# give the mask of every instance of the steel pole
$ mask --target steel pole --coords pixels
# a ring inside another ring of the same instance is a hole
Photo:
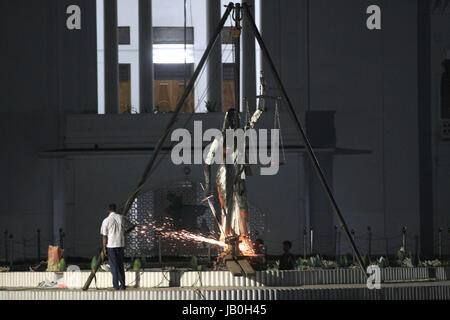
[[[262,51],[264,56],[268,62],[269,66],[287,104],[289,113],[296,127],[305,146],[308,155],[325,192],[332,207],[339,225],[347,237],[355,254],[362,271],[366,278],[368,277],[365,266],[363,262],[360,254],[350,234],[349,230],[329,185],[325,177],[309,140],[296,114],[292,103],[283,84],[260,33],[246,3],[244,3],[243,6],[245,14],[250,23],[249,24],[253,31]]]
[[[8,232],[6,229],[4,233],[5,249],[5,263],[9,262],[8,261]]]
[[[303,256],[306,261],[307,255],[307,233],[306,226],[303,233]]]
[[[233,39],[235,47],[234,48],[234,59],[235,57],[234,65],[235,75],[234,73],[235,87],[235,111],[240,112],[240,96],[241,83],[240,79],[241,67],[241,30],[242,10],[241,6],[238,2],[235,7],[233,18],[235,21],[235,30],[237,36],[233,35],[234,39]]]
[[[37,231],[37,254],[38,262],[40,262],[41,252],[41,231],[39,228]]]

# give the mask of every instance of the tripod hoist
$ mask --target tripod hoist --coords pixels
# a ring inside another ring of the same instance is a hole
[[[303,127],[296,114],[295,109],[289,97],[278,72],[260,33],[247,3],[239,4],[230,2],[226,7],[225,12],[215,30],[201,59],[182,96],[178,102],[177,106],[164,131],[157,143],[150,159],[140,179],[125,204],[123,214],[127,215],[130,211],[134,202],[151,174],[152,169],[162,148],[174,126],[187,99],[200,75],[215,44],[219,39],[226,22],[231,15],[235,23],[231,32],[234,40],[235,64],[235,106],[239,110],[240,102],[240,38],[242,29],[241,21],[247,18],[248,25],[259,45],[264,58],[278,88],[281,92],[281,97],[271,97],[265,96],[265,89],[258,98],[260,110],[264,110],[265,100],[272,99],[276,100],[275,115],[275,127],[280,128],[279,111],[281,100],[285,103],[289,114],[299,135],[300,141],[305,147],[308,156],[330,204],[339,225],[349,242],[363,274],[367,279],[366,267],[347,225],[342,215],[339,207],[318,161],[315,153]],[[236,243],[228,258],[230,272],[237,274],[253,275],[254,271],[246,257],[238,256],[240,252],[236,252]],[[88,290],[93,279],[100,266],[106,258],[102,251],[97,261],[82,290]],[[263,89],[266,84],[262,83]]]

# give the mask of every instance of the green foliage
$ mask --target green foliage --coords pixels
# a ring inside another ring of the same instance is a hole
[[[94,256],[91,261],[91,270],[94,270],[97,263],[97,258],[98,257]]]
[[[314,256],[316,257],[310,257],[310,266],[314,268],[319,268],[323,266],[323,262],[322,258],[318,255]]]
[[[137,272],[141,270],[142,267],[141,260],[137,258],[137,259],[134,260],[133,271]]]
[[[397,258],[399,262],[400,260],[400,262],[404,260],[406,258],[406,254],[404,250],[403,249],[403,248],[397,251]]]
[[[200,258],[202,257],[198,258],[198,264],[201,265],[208,265],[210,262],[208,257],[204,258]]]
[[[333,261],[329,261],[324,259],[318,255],[311,257],[308,259],[304,259],[300,257],[296,260],[296,265],[298,269],[312,269],[316,268],[331,269],[336,268],[338,267],[337,263]]]
[[[420,266],[425,267],[439,267],[443,265],[441,261],[437,259],[433,260],[427,260],[420,263]]]
[[[413,267],[412,259],[411,256],[411,252],[406,252],[403,247],[398,250],[397,253],[397,261],[400,267]]]
[[[367,255],[362,255],[361,258],[364,265],[367,266],[370,264],[370,261]]]
[[[323,268],[328,269],[334,269],[338,267],[337,263],[333,261],[323,260]]]
[[[339,257],[338,266],[341,268],[347,268],[349,266],[349,262],[347,257],[346,255]]]
[[[299,257],[296,262],[296,266],[299,268],[303,268],[308,266],[307,262],[308,261],[304,259],[300,257]]]
[[[198,258],[195,256],[193,256],[191,260],[191,268],[194,270],[198,270]]]
[[[273,270],[279,270],[280,262],[278,259],[273,266]]]
[[[0,272],[9,272],[10,270],[10,268],[8,267],[0,267]]]
[[[382,269],[387,268],[388,266],[386,259],[384,257],[380,257],[380,258],[377,263],[378,267]]]
[[[402,260],[400,266],[403,267],[409,268],[413,268],[414,266],[412,262],[412,259],[410,257],[406,257],[403,261]]]
[[[141,257],[141,262],[143,267],[145,267],[147,263],[146,257],[143,255]]]
[[[64,272],[67,268],[66,262],[64,258],[63,257],[60,261],[59,270],[60,272]]]

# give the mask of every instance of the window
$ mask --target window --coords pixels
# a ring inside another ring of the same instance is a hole
[[[153,27],[153,41],[155,45],[166,44],[183,44],[184,46],[185,40],[185,27]],[[187,44],[194,45],[194,28],[189,26],[186,30],[186,40]]]
[[[130,27],[119,27],[118,29],[118,33],[119,45],[130,45]]]
[[[162,44],[158,45],[153,45],[153,62],[156,64],[171,64],[169,63],[178,64],[184,64],[185,60],[189,64],[194,63],[194,50],[193,45],[188,45],[185,52],[184,45],[174,44]]]
[[[234,77],[235,71],[234,69],[235,67],[234,63],[226,63],[224,64],[223,65],[223,111],[227,111],[235,106],[235,81]]]

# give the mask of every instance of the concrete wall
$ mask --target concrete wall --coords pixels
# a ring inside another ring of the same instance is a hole
[[[0,210],[0,228],[2,232],[6,229],[13,234],[16,241],[22,242],[23,238],[36,240],[36,228],[42,228],[43,248],[53,237],[53,168],[52,163],[39,157],[41,151],[58,148],[63,145],[63,136],[64,130],[63,115],[67,113],[88,113],[97,111],[96,70],[95,6],[90,0],[60,1],[20,1],[2,1],[0,7],[2,28],[6,31],[2,35],[2,40],[6,45],[2,49],[3,68],[1,74],[2,93],[0,98],[2,142],[3,150],[0,157],[0,176],[2,176]],[[69,31],[66,27],[66,7],[73,4],[79,5],[82,10],[82,29],[78,31]],[[22,257],[22,245],[15,245],[16,257]],[[32,245],[29,249],[35,257],[37,251]],[[2,237],[2,259],[4,246]]]
[[[335,110],[338,146],[371,150],[372,154],[336,159],[334,166],[334,184],[335,194],[350,228],[356,229],[357,234],[366,233],[367,226],[371,226],[375,235],[392,237],[400,235],[402,226],[406,225],[411,236],[420,234],[419,220],[418,135],[418,111],[417,92],[418,88],[417,53],[418,46],[417,33],[417,1],[363,1],[351,0],[343,2],[322,0],[310,2],[309,25],[310,53],[310,79],[308,87],[307,32],[307,1],[271,1],[262,2],[262,33],[298,113],[308,110]],[[366,8],[373,3],[382,8],[382,31],[369,31],[366,27]],[[396,250],[400,245],[399,239],[392,239],[391,250]]]
[[[433,165],[434,171],[429,173],[433,176],[434,201],[434,211],[433,228],[436,235],[440,227],[443,229],[443,235],[444,239],[449,238],[447,232],[450,227],[450,198],[448,194],[450,187],[450,153],[449,142],[440,140],[440,87],[441,77],[443,70],[441,63],[446,59],[450,59],[450,7],[444,12],[438,10],[432,13],[431,18],[431,33],[430,38],[431,54],[430,58],[431,108],[432,113],[431,124],[432,131],[431,138],[433,145]],[[434,239],[435,248],[437,248],[437,235]]]

